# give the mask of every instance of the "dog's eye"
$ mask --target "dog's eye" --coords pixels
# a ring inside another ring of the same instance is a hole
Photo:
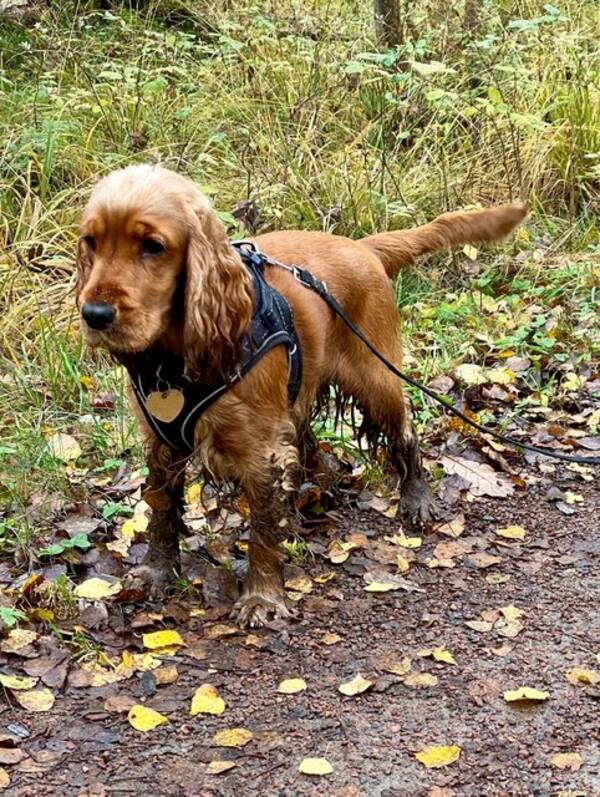
[[[165,249],[164,245],[160,242],[152,238],[145,238],[142,242],[141,248],[143,254],[152,255],[159,255],[163,253]]]
[[[95,251],[96,247],[96,242],[94,237],[90,235],[85,235],[87,236],[84,236],[83,240],[86,245],[91,251]]]

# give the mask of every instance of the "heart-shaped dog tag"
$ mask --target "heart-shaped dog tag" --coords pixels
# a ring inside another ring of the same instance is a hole
[[[169,389],[162,392],[155,391],[149,394],[146,401],[146,408],[153,417],[162,422],[168,423],[177,418],[184,406],[185,401],[182,392],[176,389]]]

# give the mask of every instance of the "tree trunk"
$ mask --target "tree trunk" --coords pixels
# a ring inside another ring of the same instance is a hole
[[[402,40],[402,29],[400,17],[400,13],[399,0],[374,0],[374,11],[377,40],[380,46],[388,49],[401,44]]]

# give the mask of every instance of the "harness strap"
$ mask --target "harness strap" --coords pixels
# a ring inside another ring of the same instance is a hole
[[[446,410],[483,434],[489,435],[499,441],[515,448],[528,450],[541,455],[564,461],[596,465],[600,464],[600,457],[586,457],[562,453],[549,448],[526,443],[483,426],[470,418],[448,399],[438,394],[417,380],[401,371],[382,354],[377,350],[364,333],[349,317],[334,297],[328,290],[326,284],[314,276],[311,272],[297,266],[289,266],[267,256],[262,255],[269,264],[283,268],[292,274],[300,284],[318,294],[321,298],[343,322],[386,367],[392,373],[400,379],[423,392],[437,402]]]

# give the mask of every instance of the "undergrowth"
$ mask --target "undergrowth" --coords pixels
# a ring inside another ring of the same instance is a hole
[[[527,197],[534,213],[518,239],[490,252],[440,256],[401,276],[396,287],[405,323],[410,370],[427,380],[463,360],[481,361],[512,350],[535,357],[554,356],[587,363],[593,356],[593,331],[598,295],[600,148],[600,19],[596,1],[566,0],[558,6],[527,0],[486,0],[475,19],[466,19],[463,5],[420,0],[411,3],[402,48],[378,53],[373,40],[370,4],[351,0],[300,0],[185,2],[53,3],[35,25],[0,21],[0,188],[2,253],[0,259],[0,407],[2,472],[0,494],[10,516],[10,534],[24,540],[36,532],[31,505],[53,508],[83,489],[49,453],[45,439],[60,430],[72,433],[82,445],[81,470],[116,471],[124,459],[139,462],[140,450],[134,427],[123,407],[124,374],[102,355],[89,356],[81,347],[73,301],[73,254],[78,214],[95,179],[112,169],[140,161],[159,161],[194,178],[210,196],[233,234],[242,230],[232,211],[242,199],[255,202],[260,230],[293,227],[329,230],[352,237],[422,222],[444,210]],[[419,423],[426,425],[438,413],[415,396]],[[537,317],[560,316],[547,335]],[[528,306],[543,308],[528,318]]]

